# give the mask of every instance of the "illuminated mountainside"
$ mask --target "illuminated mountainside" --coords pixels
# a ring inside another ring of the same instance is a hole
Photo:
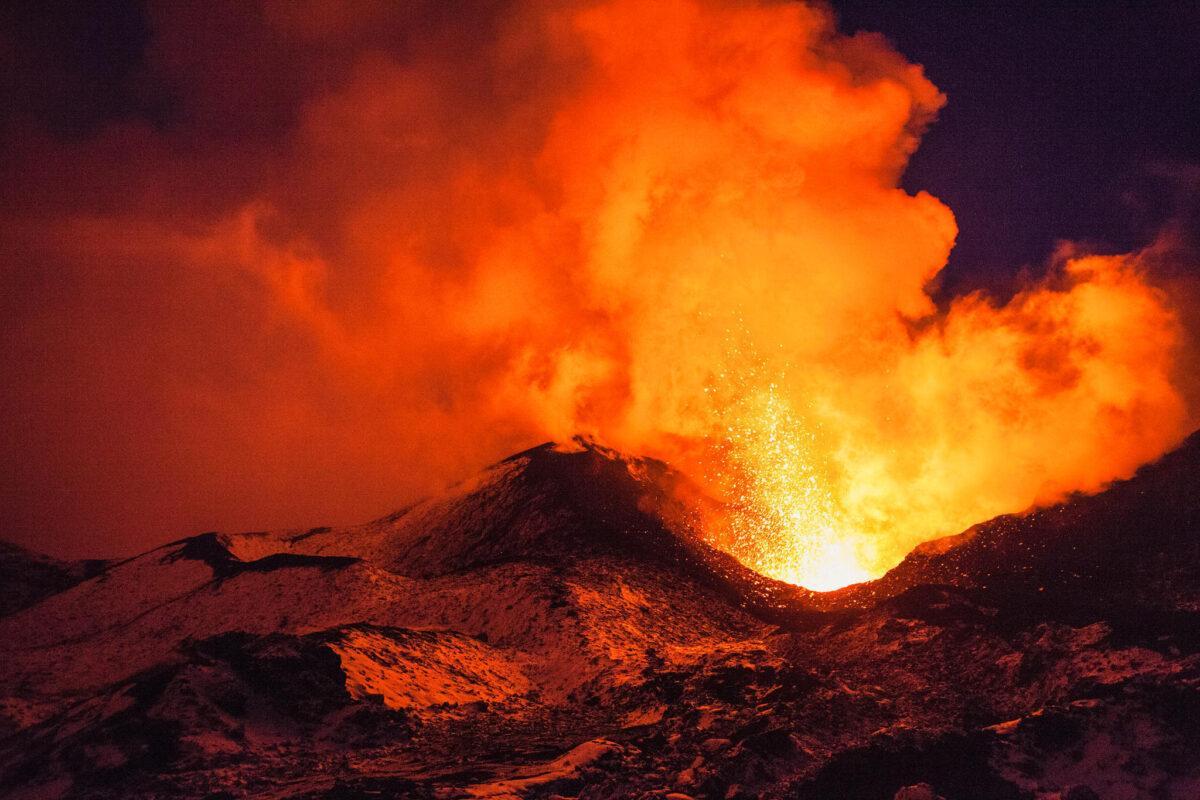
[[[1200,635],[1200,513],[1200,438],[1108,492],[1020,519],[1004,517],[915,554],[877,583],[816,596],[756,575],[698,540],[676,490],[684,479],[659,462],[627,458],[594,445],[543,446],[512,457],[437,497],[358,528],[191,536],[117,564],[0,620],[7,655],[0,679],[0,787],[38,797],[660,797],[670,791],[697,798],[1045,798],[1132,797],[1192,798],[1200,787]]]

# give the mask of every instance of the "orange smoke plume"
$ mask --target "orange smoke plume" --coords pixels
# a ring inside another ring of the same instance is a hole
[[[934,197],[898,188],[908,158],[945,100],[935,86],[875,35],[840,36],[827,9],[792,3],[609,0],[570,4],[526,3],[488,16],[486,37],[466,43],[431,30],[396,60],[371,39],[397,9],[266,3],[257,48],[225,43],[220,25],[183,58],[176,49],[204,23],[160,12],[158,67],[176,78],[193,110],[251,108],[248,92],[229,65],[252,55],[271,83],[295,88],[286,135],[222,148],[223,130],[184,142],[150,126],[117,125],[71,159],[31,149],[30,163],[58,163],[62,174],[98,175],[94,205],[6,223],[3,242],[52,263],[88,264],[87,282],[122,303],[127,280],[164,315],[140,330],[85,341],[86,363],[107,364],[98,403],[128,428],[161,485],[163,507],[214,507],[224,520],[364,515],[538,439],[588,432],[621,449],[676,460],[726,501],[731,513],[710,521],[710,536],[752,567],[820,590],[879,575],[919,542],[1077,491],[1093,491],[1162,453],[1186,432],[1187,405],[1171,378],[1182,335],[1167,297],[1148,283],[1140,256],[1061,255],[1047,278],[1000,304],[981,296],[961,297],[939,311],[926,289],[945,264],[957,232],[952,212]],[[49,332],[106,330],[105,312],[82,294],[32,326]],[[107,476],[153,483],[145,467],[122,460]],[[115,398],[132,385],[145,394],[133,411]],[[166,428],[141,429],[147,406]]]
[[[568,225],[577,254],[571,274],[580,298],[600,322],[532,346],[508,376],[513,400],[541,386],[538,419],[557,422],[561,433],[584,425],[634,451],[656,451],[687,461],[686,441],[710,444],[698,464],[734,507],[731,519],[712,522],[711,535],[745,561],[777,577],[822,590],[878,576],[923,540],[1075,491],[1093,491],[1159,454],[1184,432],[1185,406],[1169,380],[1179,332],[1164,298],[1142,280],[1134,257],[1067,258],[1054,281],[1023,291],[1001,308],[972,295],[938,314],[924,288],[944,265],[956,231],[950,210],[926,193],[910,196],[896,186],[908,154],[944,99],[922,74],[872,37],[839,38],[824,13],[802,7],[609,2],[576,15],[572,30],[583,42],[591,65],[580,90],[558,110],[536,166],[562,189],[552,219]],[[522,275],[516,264],[486,272],[487,292],[501,276]],[[552,255],[519,248],[519,263],[545,265]]]

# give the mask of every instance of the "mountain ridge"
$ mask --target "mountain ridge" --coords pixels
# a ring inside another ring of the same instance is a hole
[[[354,797],[649,798],[854,797],[869,800],[1044,800],[1149,796],[1185,800],[1200,791],[1200,768],[1188,756],[1200,747],[1200,553],[1196,553],[1200,436],[1109,491],[1024,516],[991,520],[951,547],[930,545],[877,582],[822,596],[761,577],[706,544],[677,491],[683,478],[661,462],[624,456],[587,440],[524,450],[439,495],[359,527],[188,536],[117,563],[0,620],[9,658],[0,676],[0,789],[22,797]]]

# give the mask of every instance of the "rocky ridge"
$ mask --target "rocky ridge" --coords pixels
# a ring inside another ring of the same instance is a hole
[[[761,577],[703,543],[675,489],[680,477],[658,461],[629,458],[589,442],[535,448],[506,460],[439,496],[358,528],[193,536],[115,564],[0,619],[8,654],[0,679],[0,788],[13,797],[283,797],[870,798],[917,800],[1188,798],[1200,796],[1200,553],[1200,437],[1104,493],[1019,517],[1002,518],[917,552],[879,581],[820,596]]]

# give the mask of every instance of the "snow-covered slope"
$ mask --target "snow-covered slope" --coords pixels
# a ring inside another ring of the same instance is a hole
[[[192,536],[128,559],[0,620],[5,657],[0,679],[0,786],[6,796],[57,797],[664,797],[944,797],[950,800],[1087,797],[1083,783],[1107,797],[1195,798],[1200,785],[1200,658],[1194,526],[1200,471],[1196,440],[1128,483],[1013,525],[1002,520],[917,555],[878,583],[820,598],[756,575],[702,542],[676,492],[684,479],[659,462],[625,457],[587,442],[541,447],[513,456],[442,494],[378,521],[351,528]],[[1098,581],[1137,575],[1098,601]]]
[[[221,538],[227,548],[240,559],[253,560],[279,553],[356,557],[391,572],[412,577],[434,577],[506,562],[561,564],[599,556],[616,556],[662,567],[723,594],[727,601],[767,618],[790,618],[803,613],[796,588],[757,574],[706,544],[693,526],[694,513],[682,504],[675,489],[687,480],[656,459],[626,457],[587,440],[577,439],[566,446],[547,444],[516,454],[441,494],[371,523],[353,528],[317,528],[306,531],[244,534]]]
[[[0,616],[16,612],[32,605],[45,598],[72,586],[102,571],[107,562],[92,560],[68,562],[58,560],[0,540]]]

